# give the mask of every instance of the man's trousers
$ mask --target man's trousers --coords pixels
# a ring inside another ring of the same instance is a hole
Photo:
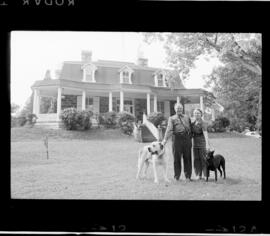
[[[191,150],[192,144],[190,135],[186,133],[182,134],[174,134],[172,138],[172,147],[174,159],[174,178],[178,180],[180,178],[181,172],[181,158],[183,155],[184,172],[186,179],[190,179],[191,178],[192,170],[192,165]]]

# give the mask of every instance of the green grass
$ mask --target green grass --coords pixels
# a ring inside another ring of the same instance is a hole
[[[209,134],[211,142],[217,153],[223,154],[226,159],[227,180],[218,178],[218,182],[213,181],[215,173],[211,172],[209,183],[202,181],[194,181],[190,183],[184,182],[165,184],[159,171],[160,184],[153,184],[153,171],[150,167],[146,179],[136,180],[137,162],[138,149],[147,144],[135,142],[132,136],[122,135],[119,130],[92,130],[84,132],[53,130],[45,130],[41,128],[11,128],[11,186],[12,198],[43,199],[151,199],[174,200],[261,200],[261,140],[236,134]],[[47,160],[43,139],[45,134],[49,135],[49,160]],[[169,178],[173,179],[173,160],[171,156],[169,167]]]

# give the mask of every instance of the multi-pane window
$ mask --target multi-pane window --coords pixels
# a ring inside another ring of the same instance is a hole
[[[93,111],[93,98],[91,97],[86,97],[85,106],[86,106],[86,110],[90,110]]]
[[[165,86],[168,87],[169,87],[169,82],[167,78],[165,76]]]
[[[160,112],[164,113],[164,102],[160,101],[158,101],[157,104],[157,111]]]
[[[96,66],[91,64],[86,64],[88,65],[83,65],[83,81],[90,82],[96,82],[95,79],[95,71],[97,70]]]
[[[164,75],[160,74],[158,75],[157,76],[157,86],[159,87],[163,87],[164,83],[163,85],[163,76]]]
[[[130,83],[129,78],[129,72],[127,71],[123,71],[122,73],[122,77],[123,83]]]
[[[92,72],[93,74],[91,67],[89,66],[88,65],[85,69],[85,80],[91,82],[92,82]]]

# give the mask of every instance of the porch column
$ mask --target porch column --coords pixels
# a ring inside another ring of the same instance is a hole
[[[113,111],[113,105],[112,92],[109,92],[109,112]]]
[[[86,102],[85,104],[86,100],[86,92],[84,89],[82,92],[82,110],[83,112],[86,108]]]
[[[39,114],[39,98],[40,100],[39,95],[39,91],[40,90],[36,89],[34,91],[33,107],[33,113],[37,115]]]
[[[124,110],[124,92],[122,91],[120,91],[120,112],[123,112]]]
[[[177,96],[177,103],[180,103],[180,98],[181,97]]]
[[[147,115],[151,114],[150,113],[150,93],[147,93]]]
[[[157,112],[157,95],[154,95],[154,112]]]
[[[58,89],[57,100],[57,120],[60,121],[61,107],[61,100],[62,92],[62,88],[59,87]]]
[[[200,108],[202,111],[203,113],[204,111],[203,98],[203,96],[200,96]]]

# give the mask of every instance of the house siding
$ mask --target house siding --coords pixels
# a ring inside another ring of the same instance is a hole
[[[77,110],[81,111],[82,109],[82,96],[77,96]]]
[[[100,98],[98,97],[93,97],[93,105],[94,113],[99,113],[100,109]]]
[[[117,98],[115,97],[113,97],[113,111],[117,111]]]
[[[83,62],[79,61],[68,61],[64,62],[58,79],[44,80],[35,81],[31,88],[39,90],[47,90],[51,93],[57,94],[58,87],[66,89],[64,94],[65,98],[62,99],[62,109],[74,107],[82,111],[82,91],[86,91],[86,95],[91,95],[93,98],[93,113],[104,113],[109,111],[109,95],[111,92],[113,96],[112,107],[112,111],[117,111],[117,97],[119,100],[119,92],[124,91],[124,100],[129,99],[133,101],[133,113],[137,120],[143,121],[143,115],[147,110],[147,105],[146,94],[150,94],[150,112],[154,111],[153,97],[157,95],[158,105],[158,111],[164,112],[165,117],[168,117],[174,114],[174,104],[176,101],[176,97],[187,97],[191,99],[189,103],[199,103],[200,97],[205,95],[205,90],[201,89],[187,89],[184,87],[180,77],[174,74],[176,81],[174,89],[166,87],[155,87],[155,77],[154,75],[163,71],[162,69],[145,66],[139,66],[133,63],[123,62],[104,61],[90,62],[94,65],[95,73],[95,82],[87,82],[83,81]],[[132,72],[131,76],[131,84],[120,84],[120,72],[127,65]],[[186,113],[191,113],[187,105],[186,109]],[[164,101],[163,105],[160,104]],[[57,121],[56,116],[54,116]]]

